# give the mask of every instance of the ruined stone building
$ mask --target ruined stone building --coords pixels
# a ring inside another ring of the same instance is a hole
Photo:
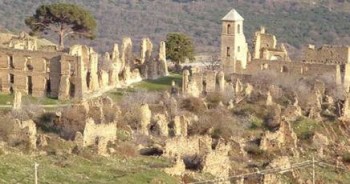
[[[244,18],[240,15],[239,15],[237,11],[233,9],[222,19],[222,23],[221,46],[221,57],[222,63],[224,70],[228,72],[231,71],[235,71],[236,62],[239,62],[241,64],[242,68],[246,68],[249,58],[248,46],[243,30],[243,24]]]
[[[255,37],[253,41],[254,42],[253,49],[253,59],[273,60],[277,60],[290,61],[287,51],[284,45],[284,44],[277,45],[277,40],[275,36],[275,35],[270,34],[266,33],[265,27],[261,27],[260,31],[255,32]]]
[[[343,87],[348,91],[350,86],[350,69],[349,65],[350,55],[350,46],[331,46],[325,45],[320,48],[316,48],[311,44],[303,53],[302,59],[292,61],[289,57],[286,49],[283,44],[278,44],[275,36],[266,32],[265,28],[262,28],[255,33],[252,46],[253,50],[251,55],[248,49],[243,30],[243,23],[244,19],[239,15],[237,11],[233,9],[222,19],[221,48],[221,54],[222,68],[227,78],[230,74],[247,75],[251,75],[263,71],[271,71],[282,76],[286,76],[290,75],[297,76],[327,77],[331,81]]]
[[[121,49],[115,44],[112,54],[107,53],[102,57],[90,47],[82,45],[75,45],[70,48],[63,51],[57,50],[57,46],[47,40],[29,36],[28,34],[24,33],[17,35],[6,33],[0,33],[0,92],[7,93],[12,93],[16,91],[37,97],[47,96],[64,100],[75,98],[82,99],[91,93],[96,93],[117,87],[122,87],[144,79],[154,79],[168,74],[166,59],[165,43],[161,41],[157,55],[153,50],[152,42],[147,38],[143,39],[141,46],[141,54],[136,54],[132,52],[132,42],[130,38],[124,38]]]

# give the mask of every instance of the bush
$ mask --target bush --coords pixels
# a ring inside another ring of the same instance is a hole
[[[263,122],[264,124],[263,120],[255,116],[250,116],[249,121],[251,123],[250,128],[254,129],[258,129],[263,127]]]
[[[189,98],[183,99],[180,104],[181,108],[191,112],[198,113],[202,112],[206,110],[205,104],[203,102],[200,98],[190,97]]]
[[[264,152],[264,151],[260,149],[258,145],[253,143],[249,143],[249,145],[248,143],[244,149],[247,153],[255,156],[259,156],[263,154]]]
[[[198,134],[202,135],[207,133],[211,133],[212,138],[223,138],[227,140],[232,136],[239,136],[243,133],[245,128],[248,128],[247,124],[243,124],[233,117],[228,110],[224,109],[212,109],[207,111],[199,116],[199,121],[197,122],[193,122],[191,126],[189,127],[188,131],[189,135],[193,135]]]
[[[293,129],[295,133],[296,133],[298,138],[302,140],[308,140],[314,136],[315,131],[319,125],[318,125],[317,121],[311,119],[305,118],[300,118],[302,119],[298,119],[295,123],[291,124],[293,125]]]
[[[40,115],[38,119],[36,121],[36,125],[44,131],[47,132],[59,133],[59,128],[56,124],[55,126],[54,120],[56,117],[56,115],[57,114],[48,112],[49,113],[44,113]]]
[[[213,93],[209,93],[206,98],[208,104],[208,108],[210,109],[212,108],[216,108],[219,104],[219,103],[224,101],[224,99],[221,93],[215,92]]]

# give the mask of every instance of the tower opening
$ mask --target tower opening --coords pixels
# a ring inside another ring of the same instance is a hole
[[[28,94],[31,95],[32,95],[33,89],[32,76],[28,76],[27,79]]]

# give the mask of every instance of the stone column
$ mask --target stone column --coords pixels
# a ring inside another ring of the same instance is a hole
[[[185,94],[186,94],[188,90],[189,76],[190,74],[188,70],[184,70],[183,73],[182,88],[182,93]]]
[[[219,89],[220,92],[224,92],[225,88],[225,79],[223,71],[220,71],[217,76],[218,81]]]

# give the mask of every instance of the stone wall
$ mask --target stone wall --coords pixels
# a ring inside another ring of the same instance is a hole
[[[109,123],[103,123],[97,124],[92,118],[88,118],[86,121],[86,122],[83,134],[83,146],[86,146],[95,145],[98,139],[102,138],[108,142],[109,141],[114,142],[116,139],[117,128],[116,123],[113,122]]]
[[[309,47],[304,50],[304,56],[302,60],[304,62],[309,63],[330,64],[346,64],[350,63],[350,47],[348,46],[337,46],[325,45],[319,48],[315,48],[315,46],[313,45],[309,45]]]
[[[48,96],[63,100],[67,100],[73,98],[82,99],[90,93],[104,91],[117,87],[123,86],[146,79],[155,79],[162,76],[168,75],[165,46],[165,42],[160,43],[158,56],[153,53],[153,45],[150,39],[147,38],[143,39],[141,52],[138,56],[132,52],[133,45],[130,38],[123,38],[121,53],[117,44],[115,45],[111,54],[106,53],[103,60],[99,60],[98,54],[90,47],[82,45],[74,45],[67,52],[49,51],[46,48],[41,50],[27,46],[7,48],[0,47],[0,92],[9,93],[16,91],[37,97]],[[9,35],[9,38],[5,37],[5,40],[10,40],[14,37]],[[106,67],[100,67],[102,62]]]
[[[17,50],[4,48],[0,48],[0,91],[6,93],[11,93],[16,90],[24,94],[29,94],[37,97],[48,96],[57,97],[61,95],[69,96],[69,91],[64,94],[59,94],[66,91],[64,90],[60,90],[61,86],[61,82],[65,83],[65,80],[60,80],[61,76],[66,77],[68,81],[74,82],[80,79],[78,75],[77,77],[79,65],[79,58],[74,57],[58,52],[47,52],[37,51]],[[69,88],[69,83],[63,87]],[[72,93],[71,97],[76,97],[76,95]]]
[[[201,154],[205,154],[209,152],[211,150],[212,140],[209,136],[199,136],[187,137],[182,136],[173,138],[167,140],[164,149],[164,155],[170,157],[179,156],[192,155]]]
[[[275,36],[275,35],[270,34],[266,33],[265,28],[261,26],[261,29],[255,33],[255,37],[253,41],[254,45],[253,46],[253,59],[275,60],[290,61],[287,50],[286,49],[282,43],[280,46],[277,46],[277,40]]]
[[[183,94],[189,95],[194,97],[198,97],[202,94],[212,93],[215,92],[224,92],[226,84],[227,83],[225,79],[224,73],[221,71],[205,71],[201,73],[195,73],[191,72],[192,76],[188,70],[184,70],[183,73],[182,90]]]

